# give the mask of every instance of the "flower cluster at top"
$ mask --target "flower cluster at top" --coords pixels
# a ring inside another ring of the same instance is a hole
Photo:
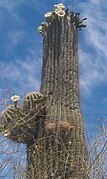
[[[48,22],[48,18],[52,16],[53,14],[54,13],[60,17],[64,17],[65,15],[65,11],[63,10],[65,7],[61,2],[60,4],[54,5],[55,9],[52,13],[51,11],[46,13],[45,16],[45,17]]]
[[[56,18],[60,21],[62,19],[67,19],[68,16],[69,18],[73,24],[73,25],[76,30],[80,30],[85,27],[87,26],[83,24],[83,21],[87,19],[88,18],[80,19],[79,15],[80,17],[80,13],[76,13],[69,11],[69,9],[64,10],[65,8],[65,7],[61,2],[60,4],[54,5],[54,10],[52,11],[50,11],[45,14],[46,22],[44,22],[41,24],[42,25],[38,27],[38,31],[42,34],[43,38],[45,36],[48,28],[48,25],[52,23]],[[63,22],[62,20],[61,22]]]
[[[63,18],[65,15],[65,11],[64,10],[65,6],[61,3],[60,4],[54,5],[54,10],[52,11],[47,12],[45,15],[46,21],[48,22],[42,22],[41,26],[38,27],[38,31],[42,34],[42,36],[46,35],[46,31],[48,27],[48,24],[52,22],[54,20],[55,16],[56,15],[61,18]]]

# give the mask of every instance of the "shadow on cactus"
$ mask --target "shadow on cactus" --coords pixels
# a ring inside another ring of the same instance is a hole
[[[41,130],[41,135],[43,131],[43,130],[46,112],[45,108],[46,102],[46,97],[45,97],[40,93],[34,92],[32,92],[25,95],[24,100],[22,106],[19,106],[18,103],[19,98],[16,95],[11,98],[14,104],[12,105],[7,106],[7,108],[2,112],[1,117],[2,135],[12,139],[17,142],[19,142],[27,144],[38,137],[38,130]]]

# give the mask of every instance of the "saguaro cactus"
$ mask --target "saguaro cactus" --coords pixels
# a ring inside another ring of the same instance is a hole
[[[64,10],[65,6],[63,4],[59,4],[55,6],[53,11],[45,14],[46,20],[48,22],[43,22],[41,26],[38,29],[42,35],[43,39],[43,57],[42,76],[40,93],[33,92],[26,95],[23,104],[20,108],[15,102],[15,106],[11,106],[2,113],[2,120],[4,124],[4,131],[7,131],[7,136],[18,142],[24,142],[27,146],[27,171],[26,178],[45,179],[86,179],[87,153],[84,132],[84,126],[80,109],[79,90],[79,79],[78,56],[78,31],[82,28],[84,28],[83,21],[84,19],[80,19],[80,13],[75,13],[68,10]],[[13,128],[11,133],[8,123],[14,123]],[[15,122],[16,118],[18,120]]]
[[[42,70],[41,93],[45,95],[50,94],[50,99],[48,99],[48,103],[51,103],[50,108],[47,112],[47,128],[55,133],[54,137],[54,141],[59,141],[59,143],[55,142],[52,146],[52,148],[55,144],[55,149],[52,149],[51,148],[51,152],[55,152],[54,150],[56,150],[55,156],[54,155],[55,160],[54,162],[50,161],[50,166],[52,166],[52,170],[54,174],[54,178],[59,178],[57,177],[64,178],[79,178],[83,179],[85,176],[86,163],[87,153],[84,135],[84,126],[80,109],[79,88],[79,78],[78,55],[78,31],[82,28],[86,27],[83,22],[86,18],[80,20],[80,13],[70,12],[68,9],[64,11],[64,4],[59,4],[55,5],[55,9],[51,12],[45,14],[46,20],[48,24],[48,27],[43,37],[43,65]]]

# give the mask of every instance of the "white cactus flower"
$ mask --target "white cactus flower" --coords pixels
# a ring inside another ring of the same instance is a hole
[[[59,10],[63,10],[61,9],[57,9],[56,7],[55,12],[55,14],[58,14]]]
[[[59,17],[64,17],[65,15],[65,11],[61,10],[59,10],[57,14]]]
[[[60,4],[54,5],[55,9],[64,9],[65,7],[61,2]]]
[[[20,96],[15,95],[11,97],[12,102],[13,101],[15,109],[17,107],[18,101],[20,98]]]
[[[11,100],[14,102],[19,100],[20,98],[20,96],[15,95],[11,97]]]
[[[46,18],[52,16],[52,12],[50,11],[51,12],[47,12],[45,15]]]

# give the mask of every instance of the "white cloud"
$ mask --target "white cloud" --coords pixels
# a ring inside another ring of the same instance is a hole
[[[8,12],[8,18],[10,16],[13,20],[14,18],[14,22],[20,22],[20,20],[17,14],[16,9],[19,4],[19,1],[7,0],[0,0],[0,7],[2,14],[1,12],[2,17],[0,18],[1,20],[6,17],[6,16]]]
[[[28,57],[27,58],[23,60],[24,59],[19,59],[12,62],[6,67],[5,72],[2,77],[2,81],[5,80],[7,81],[7,84],[10,80],[10,86],[12,83],[12,87],[16,85],[17,86],[18,84],[18,91],[19,89],[21,94],[27,91],[28,90],[32,89],[33,90],[39,90],[40,78],[38,74],[39,73],[40,73],[39,71],[41,68],[40,60],[39,59],[32,56],[30,56]]]
[[[1,68],[5,70],[2,74],[2,79],[0,78],[2,82],[5,81],[6,87],[9,83],[9,87],[15,89],[15,85],[18,86],[18,91],[20,87],[22,92],[32,89],[38,90],[39,89],[40,79],[41,59],[41,55],[42,54],[38,55],[40,50],[41,41],[35,36],[37,35],[30,32],[30,31],[24,22],[22,24],[23,19],[20,16],[20,7],[24,5],[25,2],[25,5],[31,5],[29,1],[23,0],[0,0],[0,8],[2,13],[1,13],[4,19],[5,17],[5,22],[8,21],[8,17],[12,19],[12,26],[7,27],[6,36],[6,43],[4,40],[5,46],[5,58],[0,60],[3,61]],[[20,47],[20,43],[22,48],[21,49],[19,53],[18,54],[18,50]],[[41,4],[38,1],[37,4]],[[9,16],[5,15],[5,11],[7,15]],[[7,59],[8,57],[8,62],[6,61]],[[24,52],[21,51],[24,49]],[[29,7],[33,7],[33,5]],[[33,0],[32,3],[34,3]]]
[[[16,18],[14,19],[18,21],[22,19],[19,19],[19,17],[17,13],[19,7],[25,5],[23,4],[28,5],[29,5],[29,7],[34,7],[36,12],[37,10],[39,14],[40,13],[41,13],[44,11],[41,9],[46,8],[47,8],[47,5],[44,3],[41,4],[39,1],[31,0],[32,1],[20,0],[0,0],[0,8],[6,10],[9,14],[11,17]],[[32,6],[31,5],[32,3]]]
[[[14,30],[13,32],[9,32],[8,37],[9,45],[8,43],[7,49],[10,50],[14,49],[14,47],[15,47],[20,44],[18,43],[25,40],[25,31],[21,30]]]
[[[94,54],[93,56],[91,53],[87,53],[83,50],[81,49],[79,50],[80,64],[80,82],[81,94],[85,96],[86,94],[86,96],[91,94],[92,89],[96,87],[100,84],[106,80],[107,72],[105,64],[104,65],[101,58]]]
[[[82,16],[88,18],[86,24],[87,22],[87,26],[83,33],[83,41],[80,42],[79,59],[80,57],[80,68],[83,73],[81,76],[80,80],[80,84],[82,93],[83,96],[85,94],[86,96],[90,94],[91,93],[93,88],[97,87],[97,85],[101,85],[101,83],[106,81],[107,75],[107,68],[106,70],[107,64],[107,26],[106,21],[107,13],[105,16],[105,9],[103,12],[103,10],[105,7],[107,11],[107,3],[103,2],[105,1],[100,0],[94,1],[96,0],[90,0],[85,3],[79,3],[79,6],[82,11]]]

